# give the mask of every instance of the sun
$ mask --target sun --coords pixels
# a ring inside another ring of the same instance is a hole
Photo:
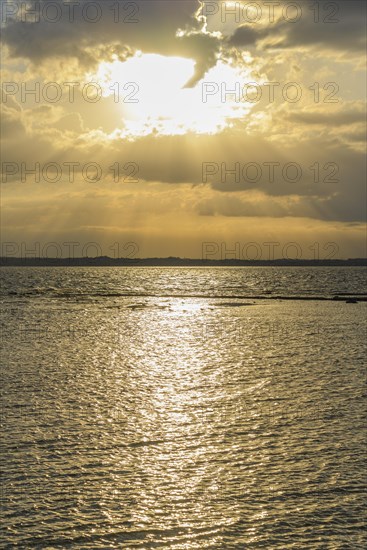
[[[228,90],[233,89],[237,83],[243,83],[245,78],[244,71],[220,61],[193,87],[186,87],[186,83],[191,79],[195,71],[195,61],[187,58],[162,56],[157,54],[143,54],[139,52],[123,62],[117,59],[111,62],[102,62],[94,75],[90,75],[102,88],[103,97],[113,96],[120,109],[121,117],[120,129],[123,136],[134,137],[152,134],[173,135],[191,133],[203,133],[212,134],[220,132],[235,120],[247,115],[252,108],[252,104],[237,99],[229,94],[223,99],[221,88],[224,83]],[[203,94],[209,89],[208,98]]]

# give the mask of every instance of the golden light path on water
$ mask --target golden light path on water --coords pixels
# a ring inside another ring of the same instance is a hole
[[[213,365],[223,360],[223,350],[217,349],[215,345],[210,350],[202,348],[205,329],[198,320],[209,312],[207,300],[186,299],[169,303],[169,314],[161,317],[158,331],[152,331],[150,315],[146,320],[137,318],[135,337],[144,343],[149,352],[148,356],[139,355],[139,369],[134,369],[133,378],[127,383],[133,385],[135,393],[142,391],[141,404],[134,412],[134,419],[131,429],[137,440],[133,467],[140,479],[138,497],[132,519],[136,529],[146,530],[150,524],[153,511],[159,529],[167,533],[167,545],[173,535],[179,540],[186,530],[185,540],[177,547],[191,549],[203,547],[197,538],[209,536],[212,544],[222,542],[221,531],[227,526],[236,525],[241,519],[240,507],[235,505],[236,483],[233,495],[226,483],[229,473],[227,466],[228,454],[235,453],[241,449],[237,442],[226,441],[218,448],[216,431],[221,429],[221,424],[229,420],[226,416],[235,413],[233,420],[241,413],[240,407],[232,407],[231,398],[223,388],[223,370],[212,370]],[[248,533],[248,542],[256,540],[256,528],[251,528]],[[118,371],[120,366],[117,354],[111,368]],[[167,306],[167,301],[156,305],[164,311]],[[259,519],[267,515],[266,510],[255,515]],[[248,344],[247,357],[251,360],[251,348]],[[117,413],[124,405],[116,402]],[[148,539],[154,540],[156,533],[152,533]]]

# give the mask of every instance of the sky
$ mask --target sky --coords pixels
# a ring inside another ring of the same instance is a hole
[[[61,1],[21,2],[1,0],[1,145],[2,255],[166,257],[268,259],[275,257],[328,259],[366,256],[366,56],[366,3],[352,0],[334,2],[154,0],[118,1]]]

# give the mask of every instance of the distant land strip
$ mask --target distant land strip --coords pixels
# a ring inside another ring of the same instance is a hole
[[[304,259],[285,259],[263,260],[247,260],[227,259],[223,260],[205,259],[194,259],[174,257],[160,258],[112,258],[105,256],[90,258],[86,257],[78,258],[31,258],[9,257],[0,257],[0,266],[5,267],[9,266],[16,267],[87,267],[91,266],[96,267],[138,267],[142,266],[159,267],[219,267],[223,266],[228,267],[254,267],[271,266],[286,267],[290,266],[299,267],[341,267],[345,266],[354,267],[367,267],[367,258],[333,259],[326,260]]]

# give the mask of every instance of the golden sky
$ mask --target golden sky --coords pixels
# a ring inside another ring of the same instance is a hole
[[[137,243],[139,257],[168,256],[202,257],[202,242],[225,243],[228,249],[256,242],[268,260],[266,243],[276,243],[276,257],[290,241],[297,243],[303,257],[313,257],[316,242],[322,258],[366,256],[365,243],[366,172],[365,155],[365,100],[366,96],[365,33],[366,14],[364,2],[349,0],[333,2],[154,0],[119,1],[41,1],[39,13],[33,11],[37,2],[1,1],[2,49],[1,161],[2,165],[2,242],[28,245],[57,243],[65,256],[66,243],[97,243],[103,254],[112,255],[113,244]]]

